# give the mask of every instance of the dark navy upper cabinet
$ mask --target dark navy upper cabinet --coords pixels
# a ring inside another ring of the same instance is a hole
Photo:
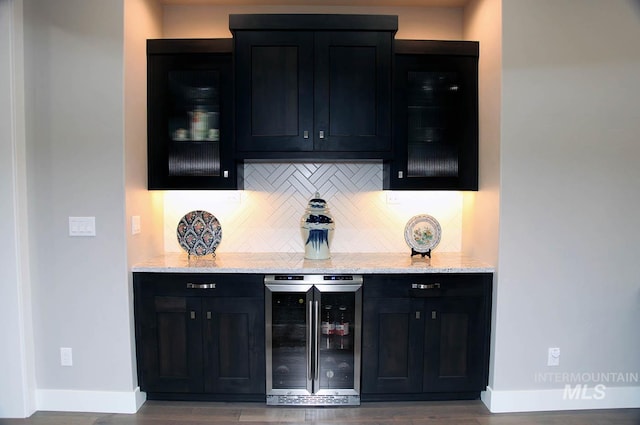
[[[232,39],[160,39],[147,41],[148,95],[148,189],[235,189],[241,186],[242,182],[236,171],[236,163],[234,157],[232,45]]]
[[[356,159],[389,159],[391,154],[391,89],[393,36],[397,28],[397,16],[327,15],[230,15],[230,27],[234,35],[235,49],[237,156],[244,159],[300,159],[307,160]]]
[[[384,188],[396,190],[407,189],[478,190],[478,63],[479,43],[470,41],[436,41],[396,40],[394,58],[393,141],[393,160],[385,164]]]

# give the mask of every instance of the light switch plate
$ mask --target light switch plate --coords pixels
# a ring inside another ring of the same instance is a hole
[[[141,220],[140,216],[136,215],[131,217],[131,234],[134,235],[139,234],[141,231]]]
[[[96,236],[96,232],[95,217],[71,217],[68,218],[69,222],[69,236],[74,236],[87,237]]]

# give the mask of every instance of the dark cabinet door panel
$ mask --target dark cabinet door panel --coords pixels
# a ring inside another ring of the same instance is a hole
[[[205,392],[230,393],[238,394],[245,393],[265,393],[265,371],[263,350],[264,346],[264,327],[260,325],[264,316],[264,301],[260,298],[208,298],[204,300],[205,328],[205,374],[208,378]]]
[[[391,70],[391,35],[387,33],[337,32],[317,32],[315,41],[316,57],[315,92],[316,127],[316,140],[315,149],[321,151],[390,151],[390,92]]]
[[[444,297],[443,298],[426,300],[426,307],[427,317],[425,329],[425,346],[424,367],[425,373],[424,390],[428,392],[474,391],[480,391],[484,389],[485,367],[484,345],[487,322],[482,313],[484,304],[481,297]]]
[[[237,110],[237,125],[236,129],[237,147],[238,151],[270,152],[275,151],[309,151],[313,149],[313,34],[305,32],[265,31],[242,32],[242,42],[236,42]]]
[[[142,329],[142,362],[144,366],[142,373],[141,388],[144,391],[201,392],[203,386],[201,344],[201,336],[202,329],[199,315],[200,309],[199,300],[183,297],[170,297],[156,296],[143,299],[143,313],[146,325]]]
[[[254,46],[251,53],[252,57],[251,112],[251,130],[253,136],[298,136],[298,121],[299,53],[299,46]]]
[[[396,298],[387,299],[367,299],[363,306],[363,353],[362,357],[363,377],[363,393],[411,393],[420,392],[422,384],[422,363],[420,359],[420,353],[414,349],[422,345],[422,338],[420,314],[416,315],[415,300]]]

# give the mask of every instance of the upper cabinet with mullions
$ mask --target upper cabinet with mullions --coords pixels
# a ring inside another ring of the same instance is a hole
[[[356,159],[389,159],[391,152],[391,98],[392,44],[397,25],[397,16],[329,15],[230,15],[230,27],[234,35],[235,50],[236,102],[236,133],[237,155],[243,159],[303,159],[307,160]]]
[[[438,41],[396,40],[394,48],[393,151],[393,160],[385,163],[384,189],[400,190],[405,189],[478,190],[478,63],[479,43],[470,41]]]

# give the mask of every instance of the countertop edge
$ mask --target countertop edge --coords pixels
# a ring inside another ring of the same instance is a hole
[[[182,253],[168,253],[134,265],[130,270],[135,273],[204,273],[221,274],[228,273],[257,274],[401,274],[456,273],[495,273],[494,267],[476,259],[457,253],[433,253],[432,258],[412,257],[405,253],[336,253],[328,260],[305,260],[302,253],[227,253],[219,254],[215,257],[189,257]]]

